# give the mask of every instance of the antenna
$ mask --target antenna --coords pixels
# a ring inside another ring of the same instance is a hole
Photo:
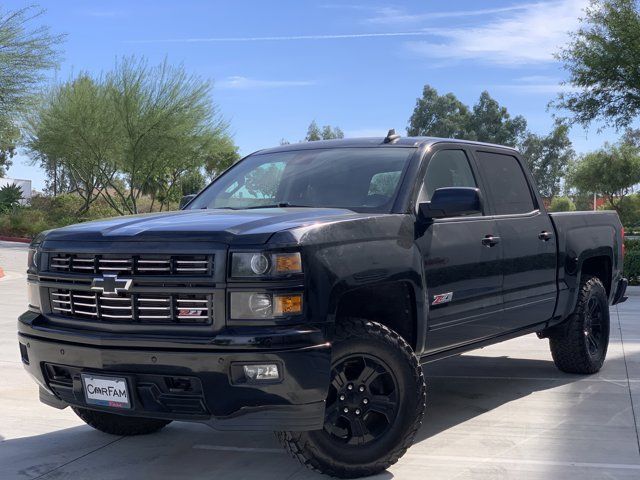
[[[395,129],[390,129],[387,134],[387,135],[384,139],[384,143],[392,143],[400,138],[400,134],[396,134]]]

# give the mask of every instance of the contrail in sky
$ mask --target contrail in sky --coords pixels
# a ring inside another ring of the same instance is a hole
[[[254,42],[277,41],[316,40],[354,39],[363,38],[394,37],[412,37],[433,35],[425,31],[414,31],[412,32],[398,32],[376,33],[344,34],[295,35],[291,36],[272,36],[250,37],[221,37],[185,38],[146,40],[132,40],[126,42],[128,43],[204,43],[227,42]]]

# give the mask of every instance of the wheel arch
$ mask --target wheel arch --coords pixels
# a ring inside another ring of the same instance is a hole
[[[602,247],[584,253],[574,261],[568,260],[565,264],[565,281],[568,287],[563,293],[569,297],[562,315],[563,320],[567,318],[575,309],[578,301],[581,281],[585,276],[595,276],[599,278],[604,285],[608,298],[611,299],[613,287],[613,253],[611,249],[607,247]]]
[[[393,330],[403,337],[416,353],[424,349],[424,333],[426,329],[424,322],[424,304],[422,300],[423,292],[411,279],[399,279],[397,280],[367,284],[348,289],[336,294],[332,303],[336,322],[348,318],[362,318],[378,322]]]
[[[584,259],[581,266],[579,278],[581,279],[585,276],[597,276],[602,282],[609,297],[611,293],[612,281],[612,258],[608,255],[595,255]]]

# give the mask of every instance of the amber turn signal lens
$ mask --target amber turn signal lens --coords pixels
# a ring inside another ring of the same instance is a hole
[[[281,253],[273,255],[275,262],[275,272],[279,274],[300,273],[302,272],[302,264],[301,257],[300,253],[296,252],[297,253]]]
[[[274,316],[284,316],[301,314],[303,306],[302,294],[293,294],[289,295],[278,295],[274,296],[274,309],[273,307]]]

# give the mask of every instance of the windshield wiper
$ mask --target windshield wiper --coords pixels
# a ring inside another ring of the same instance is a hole
[[[260,205],[256,205],[243,208],[246,209],[251,209],[272,208],[317,208],[310,205],[299,205],[293,204],[286,202],[279,202],[281,203],[274,204]]]

